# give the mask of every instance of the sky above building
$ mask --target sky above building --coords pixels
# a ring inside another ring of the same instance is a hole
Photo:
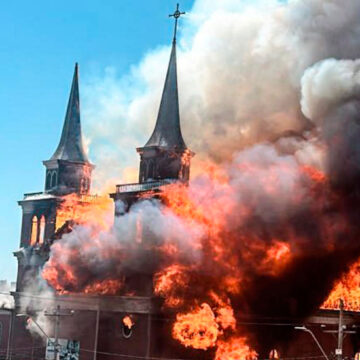
[[[115,70],[119,77],[128,74],[134,64],[138,64],[145,54],[158,47],[170,45],[174,24],[167,16],[175,10],[176,1],[161,0],[141,1],[126,0],[101,2],[97,1],[66,1],[57,2],[39,1],[34,2],[22,1],[3,4],[0,16],[0,104],[2,117],[0,121],[0,149],[2,169],[0,180],[0,192],[1,196],[0,213],[0,279],[16,280],[16,260],[11,253],[19,247],[21,224],[21,210],[17,204],[25,193],[42,191],[44,186],[44,168],[41,162],[50,158],[59,141],[71,83],[74,63],[79,61],[80,69],[80,86],[110,68]],[[191,10],[194,0],[183,0],[181,4],[182,10]],[[86,124],[86,117],[82,116],[82,122]],[[81,108],[86,114],[86,104]]]

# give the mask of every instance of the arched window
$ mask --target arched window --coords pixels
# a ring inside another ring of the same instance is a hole
[[[56,187],[57,183],[57,172],[55,171],[53,171],[51,178],[51,188],[52,188]]]
[[[39,238],[39,242],[41,245],[44,241],[45,230],[46,222],[45,217],[46,216],[42,215],[40,221],[40,225]]]
[[[32,219],[31,230],[31,236],[30,245],[35,245],[37,241],[38,237],[38,219],[36,215],[34,215]]]
[[[124,338],[129,338],[131,337],[134,324],[132,318],[129,316],[125,316],[122,321],[122,334]]]
[[[51,187],[52,175],[50,171],[47,172],[46,181],[46,189],[50,189]]]

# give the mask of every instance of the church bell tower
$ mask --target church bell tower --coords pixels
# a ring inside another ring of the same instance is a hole
[[[154,130],[150,138],[144,146],[137,148],[140,158],[139,183],[145,183],[150,181],[163,180],[165,179],[178,180],[186,184],[189,180],[190,172],[190,162],[191,158],[194,154],[188,149],[185,143],[181,132],[178,93],[177,70],[176,47],[176,41],[177,21],[182,13],[178,10],[172,15],[175,19],[175,26],[169,63],[157,118]]]
[[[181,132],[180,119],[177,73],[176,42],[177,25],[178,19],[184,13],[179,11],[178,4],[176,11],[171,15],[175,20],[174,34],[172,42],[170,57],[155,127],[149,139],[144,146],[136,149],[140,156],[140,162],[138,183],[134,184],[121,184],[116,186],[116,192],[110,195],[115,201],[120,200],[121,206],[116,206],[116,215],[121,215],[128,211],[133,204],[142,198],[143,194],[151,192],[155,194],[160,191],[165,186],[174,183],[188,184],[190,175],[190,162],[194,154],[186,145]]]
[[[78,67],[76,63],[73,78],[72,85],[63,128],[59,144],[53,156],[48,160],[43,162],[46,168],[45,192],[58,195],[65,195],[71,193],[88,194],[90,189],[91,177],[93,166],[89,161],[83,147],[81,127],[80,114]]]
[[[47,259],[49,244],[56,231],[56,218],[57,210],[62,201],[62,196],[74,193],[80,195],[85,195],[89,193],[91,181],[91,173],[94,167],[89,161],[83,147],[80,116],[79,85],[78,64],[75,64],[74,74],[62,132],[59,144],[53,156],[48,160],[43,162],[46,168],[45,179],[45,190],[40,192],[25,194],[23,199],[18,202],[22,209],[22,223],[20,245],[20,249],[14,253],[18,260],[17,291],[22,291],[27,283],[35,274]]]

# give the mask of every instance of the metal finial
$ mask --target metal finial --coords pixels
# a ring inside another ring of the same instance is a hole
[[[180,16],[185,14],[185,12],[181,12],[179,9],[179,3],[177,3],[177,5],[176,9],[174,13],[169,15],[169,17],[174,17],[175,21],[174,30],[173,43],[177,42],[176,41],[177,29],[178,19]]]

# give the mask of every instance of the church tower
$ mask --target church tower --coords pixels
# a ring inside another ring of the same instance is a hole
[[[190,173],[190,162],[194,154],[186,145],[182,135],[180,123],[179,101],[177,75],[176,41],[177,25],[178,18],[183,14],[178,8],[173,15],[169,15],[175,17],[175,26],[169,62],[155,127],[149,139],[145,145],[136,149],[140,156],[139,178],[137,184],[127,184],[117,185],[115,193],[110,196],[115,200],[121,200],[125,206],[119,211],[117,206],[116,214],[120,215],[128,210],[133,203],[140,197],[142,193],[150,191],[156,192],[161,191],[161,187],[177,182],[188,184]]]
[[[25,194],[23,200],[19,201],[23,213],[20,245],[20,249],[14,253],[18,260],[18,268],[17,291],[21,291],[26,283],[27,277],[32,275],[47,260],[49,243],[56,231],[56,216],[57,210],[62,201],[62,196],[73,193],[84,195],[90,193],[91,173],[94,166],[90,163],[84,150],[82,139],[80,115],[79,86],[78,65],[76,64],[62,132],[59,144],[53,156],[48,160],[43,162],[46,168],[45,179],[45,188],[43,192]]]
[[[176,47],[176,37],[174,35],[168,68],[156,123],[154,130],[150,138],[143,147],[137,148],[140,158],[139,183],[143,183],[148,181],[168,179],[176,179],[185,183],[189,182],[190,160],[193,153],[188,150],[181,133],[179,108],[177,74]]]
[[[88,194],[90,189],[91,177],[93,166],[89,161],[83,147],[81,127],[80,114],[78,68],[78,64],[76,63],[64,124],[59,144],[53,156],[48,160],[43,162],[46,168],[45,192],[59,195],[63,195],[71,193]]]

